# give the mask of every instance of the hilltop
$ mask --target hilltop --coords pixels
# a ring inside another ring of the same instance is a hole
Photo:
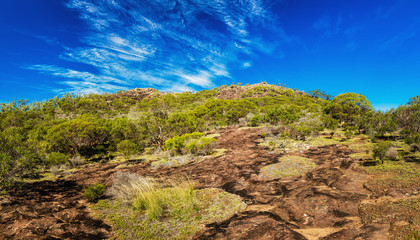
[[[405,239],[420,238],[419,200],[420,182],[420,96],[414,97],[406,104],[385,113],[373,110],[368,99],[358,93],[347,93],[333,97],[317,89],[307,93],[281,86],[261,83],[252,85],[233,85],[197,92],[169,93],[150,88],[122,91],[115,93],[80,95],[68,94],[42,102],[31,103],[21,100],[1,105],[0,120],[0,207],[0,238],[13,239],[160,239]]]

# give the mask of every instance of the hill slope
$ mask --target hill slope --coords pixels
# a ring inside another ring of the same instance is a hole
[[[179,238],[212,239],[415,239],[419,237],[420,223],[419,200],[420,182],[418,117],[420,102],[418,97],[411,99],[410,103],[388,113],[374,112],[365,97],[353,93],[341,95],[329,101],[319,90],[308,94],[278,86],[259,84],[248,86],[227,86],[195,93],[162,93],[152,89],[138,89],[113,94],[78,96],[69,95],[29,105],[22,101],[2,105],[0,143],[1,179],[0,238],[26,239],[102,239],[112,237],[119,239],[166,239]],[[104,194],[93,188],[102,184],[106,187]]]

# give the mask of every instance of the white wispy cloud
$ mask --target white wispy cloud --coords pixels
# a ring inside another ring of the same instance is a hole
[[[248,61],[247,62],[243,62],[241,66],[243,69],[244,69],[252,67],[252,62]]]
[[[80,71],[63,66],[53,66],[46,64],[40,64],[25,68],[67,79],[59,83],[66,85],[70,91],[109,91],[122,88],[150,86],[169,91],[191,90],[213,87],[215,80],[232,78],[230,71],[232,66],[251,67],[251,62],[242,65],[241,55],[270,54],[277,50],[281,42],[290,42],[291,38],[280,28],[275,25],[275,20],[264,0],[218,0],[214,1],[196,0],[159,0],[149,1],[127,0],[123,1],[107,0],[69,0],[65,6],[78,12],[81,19],[86,22],[90,30],[82,34],[80,47],[69,48],[59,56],[63,60],[89,65],[97,69],[93,72]],[[264,29],[265,34],[269,34],[271,40],[267,40],[256,29]]]
[[[110,92],[122,89],[127,89],[126,82],[115,78],[104,75],[96,75],[89,72],[83,72],[50,65],[34,65],[25,67],[25,69],[38,71],[42,73],[49,74],[66,79],[68,79],[57,83],[70,87],[70,92],[81,93],[91,93]],[[57,88],[54,92],[60,93],[64,93],[68,91],[64,88]]]

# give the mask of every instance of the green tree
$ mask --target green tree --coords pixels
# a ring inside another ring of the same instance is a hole
[[[52,151],[59,152],[64,152],[74,156],[81,154],[81,155],[90,154],[95,147],[101,144],[104,144],[109,135],[105,127],[106,124],[104,120],[99,119],[89,115],[82,115],[72,120],[63,122],[48,129],[46,137]]]
[[[331,100],[335,97],[331,95],[326,93],[325,91],[321,91],[320,89],[314,89],[316,90],[312,90],[307,93],[312,97],[321,99],[326,100]]]
[[[366,97],[360,94],[354,93],[346,93],[338,95],[332,101],[326,108],[326,112],[332,114],[333,117],[340,120],[340,121],[344,121],[350,124],[355,124],[358,117],[362,116],[371,111],[372,111],[372,107],[370,102],[366,98]]]
[[[402,106],[399,107],[395,112],[399,127],[411,131],[413,134],[420,133],[420,120],[419,122],[420,116],[420,94],[419,96],[410,98],[410,100],[406,105]]]

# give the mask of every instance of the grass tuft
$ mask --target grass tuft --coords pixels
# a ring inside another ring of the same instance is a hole
[[[106,191],[106,195],[110,196],[111,198],[116,199],[124,203],[131,203],[132,199],[141,194],[145,192],[149,192],[153,191],[158,187],[158,183],[154,179],[145,177],[132,173],[127,173],[117,172],[113,178],[113,185]]]
[[[190,237],[195,233],[203,228],[205,224],[224,220],[245,209],[246,204],[242,202],[239,196],[227,193],[218,189],[196,189],[191,181],[186,180],[162,181],[161,182],[130,173],[119,173],[115,176],[114,184],[107,192],[112,198],[101,200],[91,206],[96,216],[105,219],[108,223],[112,225],[115,232],[114,239],[185,239]]]

